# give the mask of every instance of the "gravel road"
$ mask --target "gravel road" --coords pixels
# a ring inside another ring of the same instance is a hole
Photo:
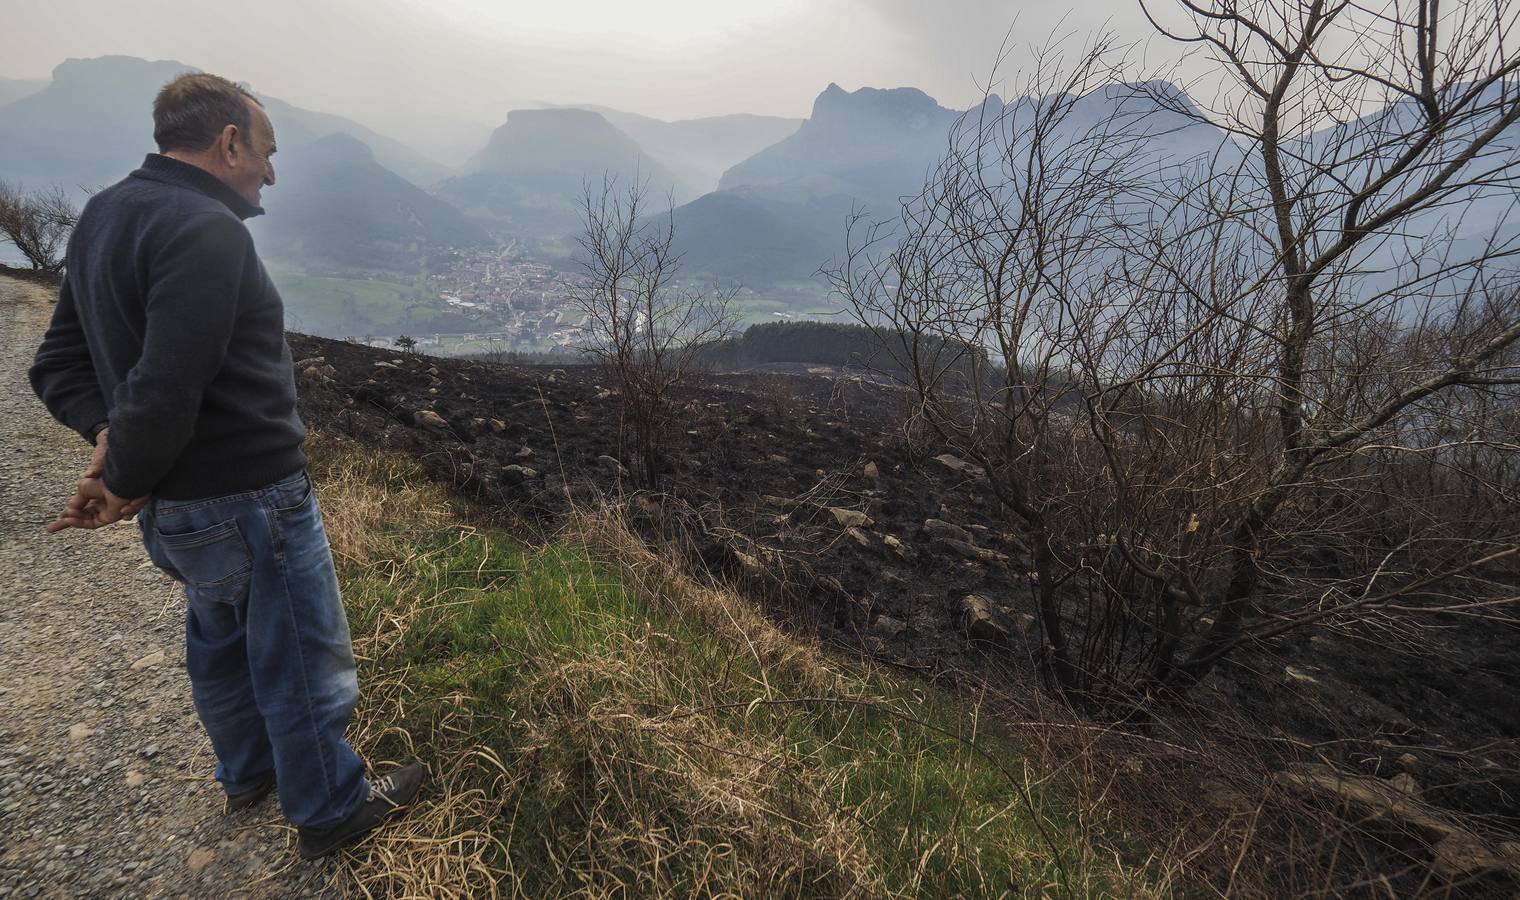
[[[50,312],[53,289],[0,276],[0,564],[0,897],[325,897],[339,894],[334,865],[299,862],[274,798],[238,815],[224,816],[210,746],[193,712],[183,661],[183,599],[176,586],[147,562],[134,524],[49,536],[42,529],[68,497],[89,453],[84,441],[51,420],[27,384],[26,370]]]

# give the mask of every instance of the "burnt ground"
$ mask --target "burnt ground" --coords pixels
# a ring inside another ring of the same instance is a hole
[[[825,639],[934,678],[969,670],[993,678],[1026,678],[1035,644],[1023,544],[1012,524],[967,474],[928,456],[912,456],[900,434],[897,397],[890,388],[820,375],[758,374],[716,375],[678,397],[677,425],[667,436],[663,490],[681,503],[634,494],[620,438],[620,405],[601,369],[576,366],[553,370],[416,356],[291,334],[302,394],[302,413],[308,424],[418,456],[434,476],[487,503],[550,523],[574,500],[616,496],[648,537],[767,599],[778,617]],[[1365,776],[1412,775],[1426,802],[1486,819],[1488,827],[1515,834],[1520,824],[1520,629],[1452,618],[1422,632],[1417,645],[1354,632],[1297,634],[1239,655],[1205,684],[1203,706],[1246,716],[1261,731]],[[985,598],[990,619],[968,627],[963,599],[970,593]]]

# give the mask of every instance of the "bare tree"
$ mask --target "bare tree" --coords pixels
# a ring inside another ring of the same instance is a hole
[[[1486,495],[1511,489],[1464,464],[1486,437],[1463,427],[1457,393],[1513,408],[1520,320],[1513,269],[1520,238],[1511,224],[1520,159],[1515,142],[1520,113],[1520,50],[1511,41],[1520,12],[1506,4],[1444,6],[1433,0],[1363,4],[1309,0],[1198,3],[1179,0],[1175,24],[1146,9],[1164,35],[1202,47],[1230,84],[1213,110],[1173,108],[1228,131],[1246,154],[1207,189],[1187,196],[1206,220],[1240,222],[1241,237],[1193,247],[1203,267],[1170,269],[1157,282],[1188,298],[1196,323],[1126,380],[1106,385],[1093,400],[1095,422],[1134,386],[1165,376],[1191,384],[1217,384],[1252,421],[1252,446],[1228,448],[1253,462],[1249,490],[1210,488],[1226,505],[1183,504],[1194,550],[1137,551],[1131,565],[1199,613],[1196,644],[1165,657],[1156,674],[1163,685],[1185,685],[1201,677],[1234,648],[1309,623],[1353,619],[1421,591],[1433,592],[1460,577],[1489,604],[1515,600],[1513,587],[1481,586],[1481,576],[1520,552],[1520,525],[1511,516],[1471,522],[1442,498],[1455,478]],[[1352,569],[1331,585],[1300,572],[1304,541],[1320,535],[1343,547]],[[1420,454],[1443,461],[1449,477],[1394,494],[1392,479]],[[1371,494],[1413,522],[1358,521]],[[1230,368],[1208,374],[1200,365],[1229,345]],[[1216,352],[1201,354],[1193,341],[1212,334]]]
[[[1518,248],[1499,211],[1514,200],[1515,148],[1505,135],[1520,115],[1510,17],[1501,6],[1441,14],[1436,4],[1365,6],[1292,0],[1204,5],[1180,0],[1189,32],[1168,23],[1168,34],[1206,46],[1235,87],[1221,93],[1224,115],[1200,109],[1183,92],[1155,82],[1114,86],[1114,48],[1102,39],[1064,65],[1053,48],[1036,52],[1008,107],[986,104],[962,120],[924,194],[905,208],[899,233],[856,231],[834,284],[862,321],[898,333],[919,423],[982,468],[988,485],[1031,537],[1030,588],[1045,639],[1047,672],[1072,697],[1127,705],[1187,689],[1236,648],[1306,626],[1332,626],[1440,609],[1492,616],[1516,601],[1512,568],[1520,549],[1513,439],[1520,304],[1504,264]],[[939,335],[968,338],[1001,355],[966,391],[949,389]],[[1203,158],[1177,157],[1199,131],[1223,136]],[[1490,230],[1478,238],[1465,209],[1477,209]],[[1084,96],[1111,112],[1095,120],[1084,112]]]
[[[63,270],[65,245],[78,219],[78,211],[63,190],[56,186],[27,193],[16,186],[0,180],[0,236],[15,246],[35,270],[55,273]]]
[[[702,348],[729,335],[733,328],[732,304],[738,288],[693,288],[680,283],[680,256],[676,253],[673,208],[652,219],[645,203],[645,185],[635,182],[624,188],[608,175],[598,189],[586,185],[582,211],[583,233],[579,236],[581,277],[569,284],[570,295],[584,316],[585,348],[608,369],[621,391],[627,429],[631,430],[640,482],[648,489],[659,488],[660,437],[669,424],[671,394],[698,370]]]

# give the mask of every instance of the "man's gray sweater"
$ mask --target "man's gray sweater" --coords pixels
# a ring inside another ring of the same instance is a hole
[[[284,330],[282,301],[259,260],[242,220],[262,212],[208,172],[168,157],[151,153],[140,169],[89,199],[69,242],[64,279],[55,312],[29,374],[33,388],[56,418],[90,440],[107,423],[110,428],[104,483],[116,495],[131,499],[149,494],[166,499],[195,499],[260,488],[300,470],[307,463],[301,447],[306,431],[297,414],[293,366]]]

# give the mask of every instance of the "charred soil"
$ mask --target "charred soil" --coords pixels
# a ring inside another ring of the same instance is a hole
[[[549,528],[574,505],[612,502],[625,512],[650,542],[756,597],[786,627],[805,630],[830,643],[942,681],[980,679],[1027,691],[1040,652],[1023,537],[962,462],[906,440],[902,403],[894,389],[856,378],[793,374],[716,374],[676,397],[672,427],[664,439],[660,494],[636,491],[622,437],[620,399],[602,369],[518,367],[405,354],[291,334],[307,423],[418,457],[433,477],[478,500]],[[1352,630],[1300,632],[1235,655],[1199,692],[1200,716],[1223,712],[1252,722],[1270,758],[1319,759],[1346,773],[1416,786],[1424,804],[1474,819],[1497,840],[1520,831],[1520,628],[1475,623],[1452,616],[1420,631],[1417,642]]]

